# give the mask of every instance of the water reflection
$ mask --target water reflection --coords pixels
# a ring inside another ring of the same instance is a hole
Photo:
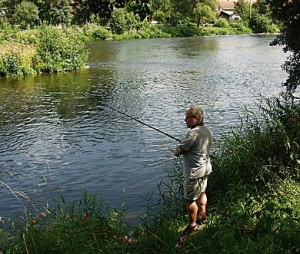
[[[244,106],[253,107],[260,96],[276,94],[281,90],[280,83],[284,80],[285,76],[280,67],[286,57],[279,48],[271,48],[267,45],[273,37],[239,36],[219,37],[185,38],[134,40],[119,42],[105,41],[90,44],[91,54],[89,61],[90,68],[79,72],[31,77],[17,80],[0,79],[0,180],[9,186],[12,190],[25,192],[35,204],[40,207],[51,201],[61,190],[66,198],[80,198],[83,189],[97,194],[99,199],[117,207],[125,203],[125,207],[131,213],[142,213],[146,202],[139,196],[146,196],[157,190],[156,186],[164,175],[164,167],[172,165],[173,154],[169,151],[177,142],[108,109],[106,104],[140,119],[180,139],[185,134],[184,109],[191,104],[202,104],[206,110],[207,116],[206,121],[213,131],[216,139],[238,121],[238,117]],[[23,206],[29,205],[27,201],[17,199],[5,184],[0,184],[0,216],[9,216],[17,212],[23,212]]]

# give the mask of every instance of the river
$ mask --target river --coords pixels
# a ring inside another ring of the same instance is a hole
[[[179,138],[183,137],[186,131],[184,116],[185,108],[192,104],[199,104],[204,107],[206,115],[205,122],[212,129],[216,143],[222,134],[238,123],[244,107],[256,110],[256,104],[261,98],[277,95],[282,89],[281,84],[287,76],[281,69],[286,56],[279,47],[267,46],[274,36],[230,36],[130,40],[121,42],[105,41],[90,43],[89,69],[75,72],[48,75],[46,74],[18,79],[0,79],[0,218],[5,218],[23,215],[25,207],[38,213],[61,194],[68,200],[79,199],[82,195],[83,190],[96,195],[99,201],[105,202],[114,207],[123,207],[133,216],[145,213],[146,199],[157,190],[157,185],[165,176],[164,169],[172,163],[174,157],[171,151],[176,144],[174,140],[117,113],[105,106],[109,106],[122,111]]]

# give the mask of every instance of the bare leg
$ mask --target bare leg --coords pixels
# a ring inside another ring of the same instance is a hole
[[[199,208],[199,216],[200,220],[205,219],[206,215],[206,209],[207,201],[207,197],[205,192],[202,192],[197,201]]]
[[[196,201],[187,201],[187,207],[189,215],[189,222],[190,226],[195,226],[196,224],[197,215],[198,211],[198,206]]]

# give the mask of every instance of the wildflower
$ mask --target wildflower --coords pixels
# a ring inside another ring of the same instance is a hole
[[[123,243],[127,244],[131,244],[133,240],[132,239],[132,238],[126,235],[125,237],[124,235],[123,239],[122,237]]]
[[[41,219],[45,219],[46,217],[46,213],[45,212],[41,212],[39,216]]]

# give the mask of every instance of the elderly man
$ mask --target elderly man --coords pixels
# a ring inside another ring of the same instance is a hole
[[[184,139],[176,146],[175,153],[176,156],[183,155],[184,190],[184,197],[187,203],[187,207],[189,215],[189,224],[183,232],[186,235],[191,233],[200,228],[197,222],[200,223],[206,220],[206,210],[207,198],[205,193],[207,185],[207,176],[211,173],[212,169],[209,156],[211,144],[212,144],[212,136],[211,132],[203,123],[204,116],[203,109],[199,106],[192,106],[187,110],[185,119],[187,127],[190,128],[187,133]]]

